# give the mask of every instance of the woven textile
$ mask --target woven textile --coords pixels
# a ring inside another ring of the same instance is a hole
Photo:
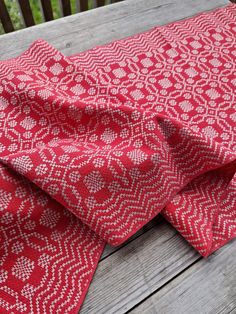
[[[174,23],[70,57],[65,56],[42,40],[38,40],[20,57],[0,62],[0,242],[0,313],[76,313],[81,305],[105,244],[118,245],[122,243],[160,212],[203,256],[207,256],[231,239],[236,236],[236,103],[235,99],[236,79],[236,10],[234,4],[209,13],[205,13],[184,21]]]

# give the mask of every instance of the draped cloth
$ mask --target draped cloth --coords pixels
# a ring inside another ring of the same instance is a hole
[[[207,256],[236,236],[236,92],[236,10],[234,4],[210,12],[204,13],[192,18],[160,27],[156,27],[144,33],[72,56],[67,57],[42,40],[38,40],[19,57],[0,62],[0,267],[0,313],[77,313],[82,303],[105,244],[120,245],[160,212],[201,255]]]

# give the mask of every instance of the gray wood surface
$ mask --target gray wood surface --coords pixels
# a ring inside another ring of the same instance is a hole
[[[177,231],[168,224],[164,222],[156,225],[141,236],[130,242],[125,246],[100,262],[84,303],[81,310],[81,314],[99,314],[124,313],[129,310],[138,303],[142,301],[172,278],[189,266],[201,257],[193,248],[189,246],[186,242],[177,232]]]
[[[226,246],[208,259],[204,259],[168,224],[160,218],[156,218],[122,245],[116,248],[106,247],[81,310],[82,314],[116,313],[121,314],[128,311],[132,313],[182,314],[186,313],[191,314],[236,313],[236,241]],[[75,54],[81,51],[147,30],[156,25],[161,25],[184,18],[228,4],[228,0],[127,0],[122,2],[46,23],[13,33],[0,36],[0,59],[14,57],[25,50],[33,41],[39,38],[43,38],[67,55]]]
[[[150,297],[148,300],[135,308],[131,313],[136,314],[140,313],[147,314],[174,314],[178,313],[185,314],[221,314],[236,313],[236,241],[235,240],[226,245],[208,258],[200,260],[176,278],[163,288]]]
[[[0,36],[0,59],[4,59],[14,57],[25,50],[34,40],[41,38],[45,40],[67,55],[74,54],[86,50],[95,46],[103,44],[147,30],[154,26],[168,23],[177,20],[185,18],[204,11],[211,10],[229,3],[227,0],[216,0],[212,1],[200,0],[128,0],[77,14],[64,18],[48,22],[12,33]]]

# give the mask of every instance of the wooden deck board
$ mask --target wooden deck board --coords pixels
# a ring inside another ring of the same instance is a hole
[[[201,259],[191,267],[177,277],[167,285],[149,298],[143,303],[135,308],[131,313],[136,314],[142,313],[143,314],[173,314],[177,313],[186,314],[221,314],[236,313],[236,241],[234,240],[229,243],[206,259]]]
[[[174,228],[167,223],[163,222],[155,225],[141,236],[130,242],[130,243],[106,258],[100,262],[84,303],[81,310],[81,314],[97,314],[104,313],[108,314],[115,313],[124,313],[143,300],[175,276],[201,257],[177,232]]]
[[[191,314],[236,313],[236,279],[235,275],[236,241],[230,244],[206,260],[201,258],[199,254],[168,224],[157,218],[142,229],[122,245],[116,248],[106,247],[102,257],[81,311],[82,314],[116,313],[121,314],[128,311],[134,313],[182,314],[186,313]],[[53,21],[9,34],[0,36],[0,59],[14,57],[25,50],[36,39],[43,38],[65,54],[70,55],[100,45],[147,30],[156,25],[162,25],[228,4],[228,0],[216,0],[212,1],[200,0],[126,0],[126,1]]]
[[[28,28],[12,33],[0,36],[0,59],[4,59],[14,57],[20,54],[36,39],[41,38],[47,41],[65,54],[68,55],[74,54],[84,50],[122,38],[147,30],[157,25],[162,25],[177,20],[189,17],[195,14],[222,6],[230,2],[226,0],[216,0],[212,1],[200,0],[138,0],[127,0],[122,2],[114,4],[77,14],[64,18],[52,21]]]

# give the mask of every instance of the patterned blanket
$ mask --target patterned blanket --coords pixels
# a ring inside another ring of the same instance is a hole
[[[157,27],[147,32],[69,57],[65,56],[42,40],[36,41],[27,51],[17,58],[0,62],[0,284],[0,313],[77,313],[82,303],[105,244],[120,245],[160,212],[173,225],[200,254],[207,256],[236,236],[236,76],[236,9],[233,4],[223,8],[162,27]]]

